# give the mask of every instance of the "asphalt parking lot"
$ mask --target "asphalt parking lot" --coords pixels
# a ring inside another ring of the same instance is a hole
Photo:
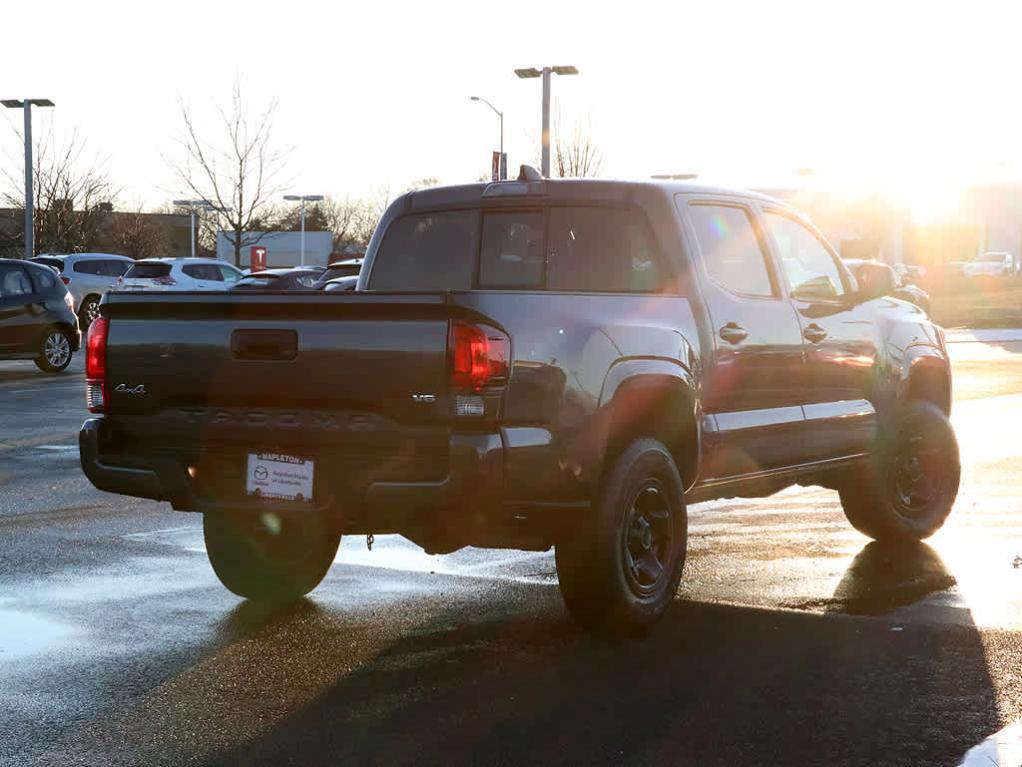
[[[0,764],[164,765],[277,764],[958,764],[969,748],[1022,715],[1022,482],[1022,340],[996,341],[996,334],[952,344],[956,378],[953,420],[961,443],[964,476],[957,506],[947,526],[925,545],[897,550],[870,543],[846,524],[835,493],[817,488],[795,488],[768,499],[713,502],[690,509],[690,555],[676,603],[654,637],[613,646],[589,638],[567,620],[558,592],[552,554],[469,550],[435,558],[396,538],[379,538],[370,553],[363,539],[346,539],[326,582],[299,604],[270,611],[241,601],[222,588],[206,562],[199,517],[93,490],[79,470],[75,437],[84,413],[81,355],[63,376],[43,376],[29,363],[0,363]]]

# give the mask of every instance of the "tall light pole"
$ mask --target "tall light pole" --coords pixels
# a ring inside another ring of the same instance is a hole
[[[506,162],[504,154],[504,117],[503,112],[497,109],[494,105],[484,98],[476,96],[471,96],[469,100],[481,102],[485,104],[499,116],[500,130],[499,155],[500,155],[498,176],[500,180],[505,180],[507,176],[506,169]]]
[[[323,200],[323,195],[285,195],[283,199],[286,201],[298,201],[301,203],[300,208],[301,212],[300,216],[301,222],[300,229],[301,233],[300,240],[300,265],[305,266],[305,212],[306,202],[317,202]]]
[[[580,73],[575,66],[553,66],[540,69],[532,68],[513,70],[519,78],[528,79],[542,77],[542,126],[541,171],[544,177],[550,177],[550,94],[551,74],[564,75],[576,75]]]
[[[216,208],[210,200],[199,199],[201,200],[173,200],[174,205],[188,210],[190,214],[191,246],[191,257],[196,258],[196,213],[199,211],[205,211],[212,210]]]
[[[31,125],[31,106],[53,107],[54,103],[48,99],[33,99],[15,100],[10,99],[0,101],[4,107],[13,109],[20,108],[24,109],[25,180],[25,259],[33,258],[34,254],[34,212],[33,171]]]

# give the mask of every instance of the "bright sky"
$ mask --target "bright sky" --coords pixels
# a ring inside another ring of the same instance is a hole
[[[162,158],[173,153],[181,130],[178,100],[183,97],[213,130],[213,106],[225,102],[237,76],[253,109],[275,99],[279,103],[275,137],[294,149],[287,167],[293,193],[358,194],[385,187],[398,191],[413,179],[435,175],[445,182],[471,181],[486,172],[498,139],[497,116],[469,96],[483,96],[505,111],[505,141],[512,169],[539,156],[540,81],[516,79],[513,68],[572,63],[582,75],[553,79],[554,110],[565,127],[586,123],[605,158],[603,175],[641,178],[653,173],[699,172],[705,179],[745,185],[791,184],[793,168],[813,167],[819,177],[892,186],[924,197],[951,183],[999,174],[1022,178],[1022,4],[1015,2],[928,2],[851,0],[645,3],[553,2],[325,2],[135,2],[49,0],[7,4],[0,58],[0,98],[48,97],[57,103],[54,110],[38,110],[37,127],[52,119],[58,136],[77,128],[123,190],[119,200],[158,205],[183,193]],[[18,162],[20,147],[12,130],[0,121],[0,162]]]

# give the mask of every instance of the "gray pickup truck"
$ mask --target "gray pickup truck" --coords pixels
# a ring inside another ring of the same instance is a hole
[[[714,498],[767,495],[792,484],[817,484],[837,490],[851,524],[874,539],[921,539],[939,529],[951,509],[959,482],[959,451],[947,418],[951,402],[950,371],[942,331],[912,304],[862,291],[824,238],[803,216],[777,200],[745,192],[670,183],[540,179],[524,174],[519,180],[406,193],[389,207],[372,238],[355,292],[110,294],[86,344],[88,405],[95,414],[80,431],[81,465],[96,488],[169,502],[178,510],[203,513],[206,546],[213,568],[226,587],[248,599],[291,599],[315,588],[333,562],[341,534],[402,534],[435,554],[470,546],[555,550],[560,586],[570,614],[593,632],[615,635],[644,633],[667,608],[682,577],[687,535],[686,504]]]

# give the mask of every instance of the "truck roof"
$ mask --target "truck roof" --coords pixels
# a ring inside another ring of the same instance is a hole
[[[541,197],[554,200],[595,199],[626,201],[651,192],[669,196],[680,193],[694,193],[735,196],[766,201],[787,207],[786,203],[770,196],[744,189],[721,187],[699,183],[664,180],[644,180],[638,181],[599,179],[574,179],[544,179],[536,181],[511,180],[439,187],[407,193],[408,206],[412,209],[420,209],[474,204],[486,199],[499,199]]]

